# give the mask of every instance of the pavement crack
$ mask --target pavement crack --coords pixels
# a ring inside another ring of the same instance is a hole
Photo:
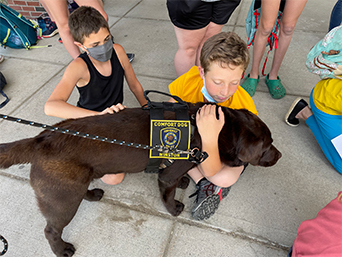
[[[105,197],[101,199],[101,202],[112,205],[116,205],[122,208],[126,208],[130,210],[140,212],[149,215],[172,221],[173,223],[171,230],[169,239],[162,256],[164,257],[167,256],[171,241],[173,237],[175,227],[177,222],[181,224],[192,226],[203,229],[221,233],[221,234],[248,241],[274,249],[288,251],[290,247],[281,244],[262,237],[257,235],[253,235],[245,232],[224,230],[224,229],[199,221],[187,219],[188,218],[178,216],[178,217],[171,216],[170,214],[166,213],[159,212],[158,210],[154,209],[149,206],[147,207],[141,204],[137,205],[133,204],[128,204],[112,199]]]

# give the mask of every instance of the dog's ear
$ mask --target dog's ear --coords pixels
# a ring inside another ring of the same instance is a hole
[[[237,154],[239,159],[243,162],[249,163],[253,165],[258,165],[263,152],[262,153],[263,141],[261,140],[256,140],[254,137],[254,140],[249,137],[244,137],[238,144],[237,149],[238,153]]]

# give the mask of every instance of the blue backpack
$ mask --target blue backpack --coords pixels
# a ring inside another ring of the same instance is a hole
[[[258,27],[261,13],[261,5],[260,7],[256,7],[255,2],[255,0],[253,0],[247,15],[246,22],[246,31],[248,39],[247,40],[247,44],[248,48],[253,45],[255,37],[255,34]],[[283,11],[279,10],[276,22],[268,38],[267,43],[270,49],[269,50],[266,57],[262,71],[262,75],[266,76],[265,72],[264,72],[268,57],[269,53],[273,48],[277,48],[278,32],[280,21],[282,16],[282,12]]]
[[[0,45],[4,47],[17,48],[26,48],[27,50],[31,48],[31,46],[35,44],[37,40],[37,32],[38,26],[33,22],[28,20],[19,13],[11,8],[5,5],[0,3]]]

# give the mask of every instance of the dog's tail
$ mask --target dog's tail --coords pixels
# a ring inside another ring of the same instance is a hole
[[[10,143],[0,144],[0,169],[4,169],[16,164],[21,164],[30,163],[32,160],[34,156],[33,142],[34,139],[30,138]]]

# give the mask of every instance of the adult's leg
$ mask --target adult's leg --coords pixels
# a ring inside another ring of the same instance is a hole
[[[176,36],[178,44],[178,49],[175,56],[174,63],[177,76],[179,76],[187,72],[191,67],[195,65],[196,59],[197,51],[209,25],[203,28],[194,30],[188,30],[184,29],[174,26]]]
[[[69,11],[67,7],[67,1],[61,0],[55,1],[57,0],[40,0],[40,2],[48,13],[50,17],[56,24],[58,28],[60,36],[61,36],[64,46],[73,59],[77,58],[80,53],[79,48],[74,44],[74,40],[70,32],[68,24]],[[78,5],[91,6],[98,10],[105,18],[108,21],[108,17],[103,8],[103,4],[101,0],[77,0],[76,2]]]
[[[215,35],[221,32],[223,25],[227,23],[232,14],[238,6],[240,4],[241,0],[220,0],[222,1],[212,3],[211,8],[211,21],[207,27],[206,31],[199,46],[197,50],[196,59],[196,66],[200,65],[200,55],[202,47],[206,40]]]
[[[261,11],[260,19],[258,27],[255,36],[253,48],[252,67],[250,73],[250,78],[258,79],[259,71],[259,66],[265,50],[267,43],[267,39],[273,28],[278,14],[280,4],[280,0],[262,0],[261,5],[262,10]]]
[[[104,10],[103,5],[103,1],[101,0],[75,0],[76,3],[80,6],[90,6],[94,8],[99,11],[106,20],[107,22],[108,20],[108,16]]]
[[[74,40],[70,32],[70,30],[68,26],[68,22],[69,12],[67,6],[67,1],[59,0],[58,1],[54,0],[40,0],[40,2],[48,13],[51,19],[55,22],[57,26],[64,46],[72,58],[77,58],[80,53],[80,51],[78,47],[74,44]]]
[[[327,158],[337,171],[342,174],[342,160],[332,143],[331,140],[342,133],[342,116],[338,115],[330,115],[321,111],[316,107],[312,97],[312,93],[311,92],[310,100],[310,104],[313,115],[306,120],[306,124],[308,125],[315,137],[323,152]]]
[[[285,9],[284,7],[283,15],[280,22],[279,35],[278,43],[277,45],[277,49],[275,49],[272,67],[269,74],[269,80],[276,80],[278,75],[279,70],[284,57],[291,41],[292,37],[297,21],[303,10],[306,4],[307,0],[286,0]]]
[[[200,55],[202,47],[206,40],[215,35],[221,32],[223,25],[216,24],[212,22],[210,22],[208,26],[206,28],[205,33],[199,45],[197,50],[196,57],[195,65],[199,66],[200,64]]]

